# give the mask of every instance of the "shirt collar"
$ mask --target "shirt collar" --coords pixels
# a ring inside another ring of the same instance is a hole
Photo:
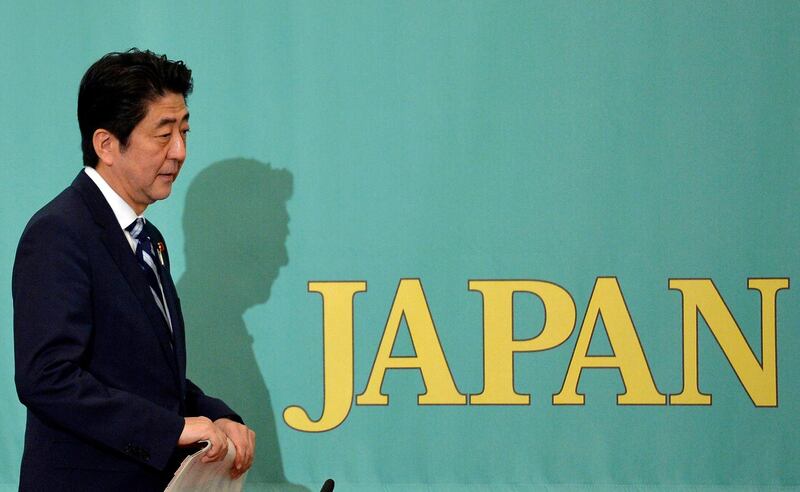
[[[96,169],[89,167],[84,167],[84,171],[89,178],[96,184],[111,208],[121,228],[124,229],[140,217],[135,212],[111,187],[97,171]]]

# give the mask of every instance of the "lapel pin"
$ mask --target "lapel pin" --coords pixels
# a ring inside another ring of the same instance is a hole
[[[159,241],[158,243],[157,241],[157,252],[160,264],[163,268],[165,265],[164,259],[163,256],[164,251],[165,253],[166,248],[163,242]]]

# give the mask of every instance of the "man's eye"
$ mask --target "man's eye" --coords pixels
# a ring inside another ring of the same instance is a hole
[[[159,138],[169,138],[171,135],[171,133],[165,133],[167,134],[162,134],[156,136]]]

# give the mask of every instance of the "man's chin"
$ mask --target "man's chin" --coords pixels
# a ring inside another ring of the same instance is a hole
[[[172,185],[170,182],[168,185],[164,185],[157,187],[152,194],[151,198],[153,202],[163,200],[169,197],[171,193],[172,189]]]

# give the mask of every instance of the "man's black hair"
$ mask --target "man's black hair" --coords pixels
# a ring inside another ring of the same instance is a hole
[[[81,80],[78,98],[78,118],[82,142],[83,162],[85,166],[96,167],[98,158],[93,146],[93,133],[100,128],[108,130],[119,140],[123,150],[128,143],[129,136],[134,128],[145,116],[149,103],[168,93],[180,94],[185,98],[192,92],[193,84],[190,69],[181,61],[168,60],[166,55],[158,55],[148,50],[142,51],[134,48],[124,52],[113,52],[105,55],[90,67]]]

